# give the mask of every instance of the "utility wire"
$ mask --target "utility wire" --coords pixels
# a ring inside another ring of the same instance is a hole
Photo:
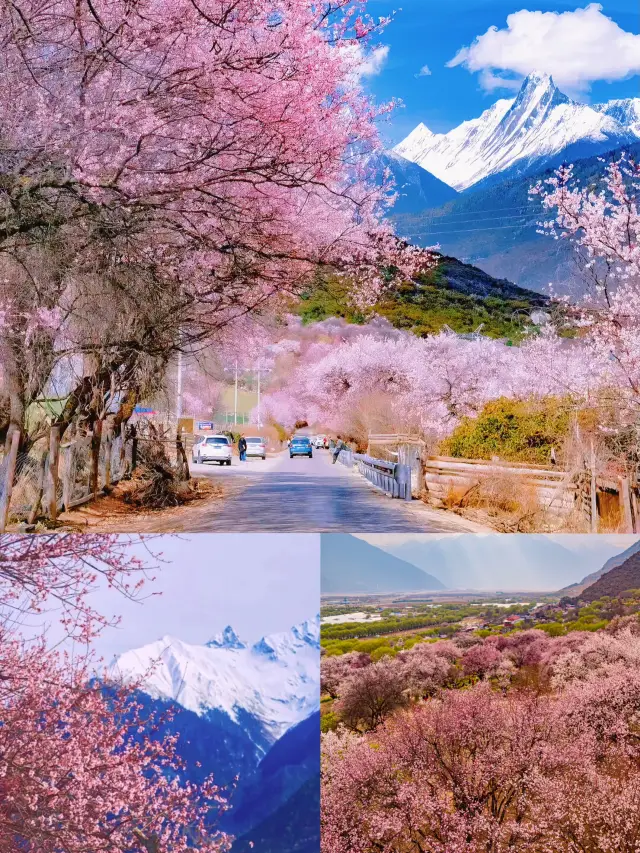
[[[524,203],[523,204],[498,208],[487,208],[473,209],[457,212],[459,213],[448,213],[443,215],[448,216],[465,216],[473,213],[494,212],[517,209],[525,209],[538,210],[542,213],[542,209],[541,205]]]
[[[486,231],[505,230],[527,225],[524,222],[522,223],[512,223],[511,225],[501,226],[493,226],[488,228],[468,229],[461,229],[441,231],[428,231],[416,232],[411,234],[407,234],[402,235],[408,237],[431,236],[438,234],[445,234],[468,233],[482,231]]]
[[[529,214],[524,213],[522,214],[512,214],[494,217],[488,217],[480,218],[472,217],[451,222],[439,218],[422,222],[421,224],[427,226],[432,224],[437,226],[440,225],[448,225],[450,224],[454,226],[468,222],[481,223],[495,221],[503,221],[505,222],[512,219],[520,219],[531,218]],[[417,226],[410,226],[415,229]]]

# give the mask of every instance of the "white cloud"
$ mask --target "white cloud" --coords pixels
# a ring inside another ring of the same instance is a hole
[[[481,84],[487,89],[512,88],[516,81],[503,74],[525,76],[534,71],[551,74],[559,87],[578,92],[588,90],[592,82],[598,80],[618,80],[640,72],[640,35],[624,31],[610,18],[603,14],[601,4],[594,3],[582,8],[562,13],[521,10],[508,16],[506,28],[492,27],[467,47],[463,47],[447,65],[451,67],[463,65],[471,72],[481,72]]]
[[[430,76],[432,73],[428,65],[425,64],[415,76],[418,77],[426,76]]]
[[[363,54],[359,65],[358,72],[360,77],[374,76],[380,73],[386,63],[390,49],[388,45],[380,45],[372,50],[367,54]]]

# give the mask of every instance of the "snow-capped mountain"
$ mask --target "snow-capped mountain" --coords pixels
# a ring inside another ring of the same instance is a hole
[[[174,637],[166,636],[155,642],[120,655],[111,665],[111,676],[139,684],[140,689],[155,699],[172,701],[202,717],[212,711],[220,711],[247,730],[252,739],[261,745],[273,743],[289,729],[317,711],[319,707],[320,616],[293,627],[290,631],[265,636],[253,645],[244,643],[230,626],[203,646],[188,644]],[[246,725],[249,716],[252,725]]]
[[[630,130],[640,139],[640,98],[636,98],[620,99],[614,99],[604,104],[594,105],[592,108],[611,117]]]
[[[571,160],[612,149],[636,141],[640,136],[640,98],[630,99],[592,106],[575,102],[557,89],[550,75],[534,73],[526,77],[515,99],[500,99],[478,118],[463,123],[446,134],[434,134],[423,124],[418,125],[393,151],[419,165],[460,192],[488,177],[503,173],[520,174],[554,161],[561,155]]]

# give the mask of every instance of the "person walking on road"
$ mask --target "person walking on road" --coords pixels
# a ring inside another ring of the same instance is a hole
[[[246,457],[247,443],[245,437],[241,434],[238,444],[238,448],[240,461],[246,461]]]
[[[336,463],[340,453],[342,450],[346,450],[347,446],[339,435],[332,452],[333,455],[332,464]]]

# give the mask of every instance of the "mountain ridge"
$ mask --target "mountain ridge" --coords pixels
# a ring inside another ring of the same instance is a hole
[[[602,576],[620,566],[632,556],[640,551],[640,540],[634,543],[626,550],[610,558],[605,562],[601,568],[585,576],[580,582],[567,586],[560,590],[560,593],[566,596],[573,596],[579,598],[582,592],[602,578]]]
[[[319,701],[318,668],[320,621],[318,616],[292,627],[289,631],[270,634],[251,645],[242,642],[230,626],[206,644],[199,646],[168,636],[118,656],[109,668],[111,676],[137,685],[140,690],[153,698],[173,702],[201,717],[216,709],[250,731],[252,739],[263,752],[289,729],[315,710]]]
[[[521,287],[542,292],[553,282],[554,292],[565,295],[584,292],[584,285],[575,262],[575,251],[572,242],[552,239],[539,233],[538,222],[547,218],[539,202],[529,196],[531,184],[554,177],[554,167],[543,167],[528,176],[502,176],[501,183],[483,182],[440,207],[415,214],[389,214],[399,235],[417,245],[428,246],[439,243],[441,252],[461,259],[493,277],[514,282]],[[582,185],[595,185],[602,173],[604,158],[608,161],[618,159],[625,152],[636,160],[640,158],[640,138],[633,143],[600,154],[573,161],[574,175]]]
[[[389,592],[407,592],[445,589],[444,585],[439,579],[423,570],[355,536],[337,534],[321,534],[321,586],[322,594],[343,594]]]
[[[605,597],[616,598],[626,591],[640,589],[640,548],[636,550],[622,562],[600,575],[596,581],[589,584],[572,598],[564,599],[576,604],[596,601]]]
[[[550,75],[534,72],[525,78],[515,98],[499,100],[477,118],[466,121],[445,134],[434,134],[422,123],[393,148],[394,152],[417,164],[458,191],[466,190],[486,179],[498,180],[507,173],[523,175],[544,165],[550,165],[559,158],[569,160],[594,154],[637,141],[640,136],[640,99],[626,99],[592,106],[575,102],[556,87]]]
[[[598,565],[616,549],[605,542],[600,542],[588,553],[578,553],[569,549],[564,543],[541,534],[527,534],[525,543],[518,537],[503,538],[503,533],[468,537],[460,535],[438,539],[425,546],[421,542],[410,539],[404,543],[385,546],[389,552],[425,570],[437,573],[449,589],[488,591],[516,591],[520,592],[553,591],[576,575],[586,565]]]

